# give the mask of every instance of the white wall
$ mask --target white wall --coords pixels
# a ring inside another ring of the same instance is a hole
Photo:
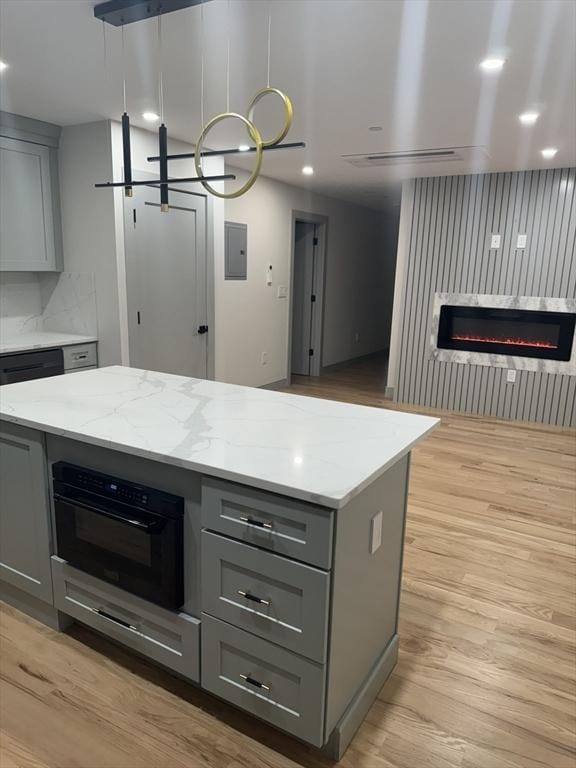
[[[114,200],[113,191],[93,188],[95,182],[112,179],[112,160],[110,150],[110,124],[105,121],[93,123],[63,128],[60,141],[59,164],[64,260],[64,268],[70,272],[93,273],[95,277],[98,317],[99,360],[101,365],[119,364],[123,361],[116,247]]]
[[[248,224],[248,279],[244,281],[224,281],[223,263],[216,263],[216,302],[219,324],[216,364],[217,377],[223,380],[258,386],[282,380],[288,376],[289,299],[277,299],[277,285],[290,286],[290,271],[292,240],[292,211],[312,212],[329,218],[328,231],[323,349],[322,364],[326,366],[370,353],[387,347],[390,325],[396,245],[395,238],[396,216],[391,223],[384,214],[306,191],[265,177],[260,177],[253,188],[241,198],[225,201],[225,220]],[[273,264],[273,285],[266,286],[266,270],[269,263]],[[268,364],[261,365],[262,352],[268,352]],[[245,175],[236,169],[231,169],[241,179]]]

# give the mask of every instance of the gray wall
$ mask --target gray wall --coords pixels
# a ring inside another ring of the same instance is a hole
[[[430,361],[427,346],[434,292],[476,293],[571,298],[576,297],[576,217],[575,168],[549,170],[416,179],[408,183],[403,195],[402,226],[406,232],[405,253],[398,256],[405,259],[401,307],[402,318],[398,326],[398,369],[394,397],[397,401],[471,413],[568,426],[575,425],[576,377],[524,371],[517,372],[516,384],[506,383],[506,369]],[[490,250],[490,233],[501,233],[502,241],[500,250]],[[517,233],[527,233],[527,248],[522,251],[515,248]]]

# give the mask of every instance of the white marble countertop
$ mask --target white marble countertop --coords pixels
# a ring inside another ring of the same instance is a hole
[[[46,331],[38,331],[34,332],[24,333],[8,337],[3,335],[0,339],[0,354],[12,353],[59,347],[98,341],[96,337],[92,336]]]
[[[259,389],[115,366],[8,385],[0,389],[0,418],[51,433],[170,464],[334,508],[342,507],[437,426],[439,420],[434,418]]]

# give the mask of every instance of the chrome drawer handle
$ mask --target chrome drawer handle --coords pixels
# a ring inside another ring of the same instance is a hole
[[[91,608],[90,610],[105,619],[126,629],[133,631],[138,632],[138,627],[130,624],[127,622],[116,617],[100,608]]]
[[[257,520],[248,517],[240,516],[238,519],[246,524],[251,525],[262,528],[269,529],[273,529],[273,524]]]
[[[240,674],[240,677],[245,680],[249,684],[261,689],[265,690],[269,692],[271,689],[271,687],[253,678],[249,675]]]
[[[260,598],[247,592],[241,590],[237,590],[237,593],[248,600],[264,605],[269,606],[271,601]]]

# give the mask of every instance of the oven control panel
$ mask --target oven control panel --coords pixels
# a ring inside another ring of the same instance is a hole
[[[146,509],[152,512],[172,513],[179,516],[183,513],[183,498],[174,495],[104,474],[97,471],[80,467],[64,462],[58,462],[53,465],[52,474],[55,480],[82,490],[112,499],[129,505]]]

